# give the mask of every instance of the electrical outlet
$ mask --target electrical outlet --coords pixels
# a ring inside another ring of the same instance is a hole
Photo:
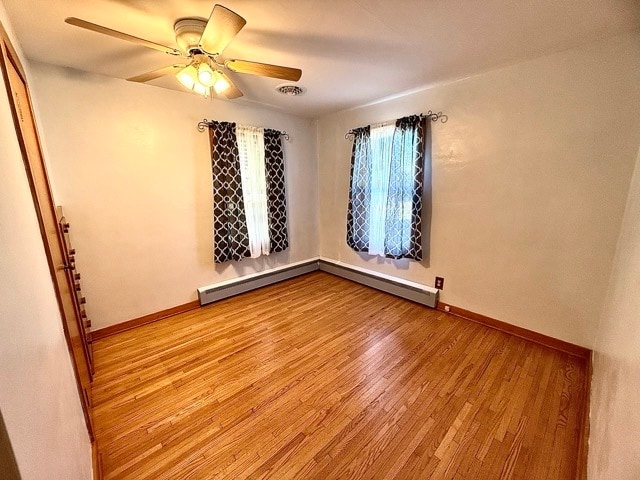
[[[443,290],[444,282],[444,277],[437,277],[436,275],[435,280],[435,288],[440,289],[438,290]]]

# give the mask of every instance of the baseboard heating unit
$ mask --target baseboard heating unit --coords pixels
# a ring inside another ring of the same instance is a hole
[[[209,286],[201,287],[197,289],[200,305],[205,305],[220,300],[285,280],[317,270],[318,270],[318,259],[312,259],[272,269],[217,283]]]
[[[319,269],[340,277],[401,297],[432,308],[436,308],[438,303],[439,295],[439,290],[432,287],[374,272],[350,265],[346,265],[331,260],[323,259],[319,259]]]
[[[387,293],[401,297],[435,309],[438,303],[439,291],[435,288],[357,267],[326,259],[311,259],[225,281],[197,289],[200,304],[204,305],[269,285],[317,270],[323,271]]]

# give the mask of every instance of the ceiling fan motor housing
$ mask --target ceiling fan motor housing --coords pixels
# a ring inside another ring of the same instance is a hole
[[[176,41],[179,48],[184,54],[189,55],[192,50],[200,50],[199,43],[206,25],[206,20],[198,18],[184,18],[179,20],[175,23],[174,28],[176,35]]]

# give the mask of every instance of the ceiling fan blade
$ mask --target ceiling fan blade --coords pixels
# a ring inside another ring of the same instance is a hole
[[[219,74],[228,82],[230,86],[222,93],[227,99],[233,99],[238,98],[243,96],[243,94],[232,81],[229,77],[222,72],[219,71]]]
[[[69,17],[65,19],[66,23],[89,30],[134,43],[169,54],[178,56],[182,54],[177,49],[158,44],[153,42],[105,27],[86,21],[73,17]]]
[[[230,70],[234,72],[263,76],[291,81],[297,81],[301,78],[302,72],[300,69],[261,63],[242,60],[229,60],[225,62],[225,66]]]
[[[246,23],[245,19],[236,13],[220,5],[214,5],[214,7],[204,31],[200,39],[200,46],[203,50],[212,55],[220,55],[223,51],[243,27]]]
[[[152,71],[129,78],[127,78],[128,81],[137,82],[143,83],[160,77],[168,75],[175,74],[182,69],[183,69],[188,65],[180,64],[176,64],[169,66],[165,67]]]

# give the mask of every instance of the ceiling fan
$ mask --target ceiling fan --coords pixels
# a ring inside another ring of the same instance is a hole
[[[66,18],[65,23],[134,43],[178,57],[187,62],[174,64],[129,78],[126,80],[143,83],[167,75],[175,74],[179,82],[188,89],[206,97],[211,96],[211,89],[229,99],[241,97],[242,93],[224,72],[226,70],[233,72],[263,76],[291,81],[298,81],[303,73],[300,69],[236,59],[223,60],[218,58],[246,23],[246,19],[222,5],[215,5],[208,20],[197,18],[181,18],[174,25],[178,49],[169,47],[99,25],[73,17]]]

